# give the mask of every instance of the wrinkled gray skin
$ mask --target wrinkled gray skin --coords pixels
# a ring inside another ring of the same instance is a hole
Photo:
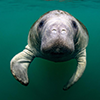
[[[77,82],[82,75],[85,69],[86,65],[86,49],[88,42],[88,33],[86,27],[78,20],[68,13],[60,10],[56,10],[48,12],[41,17],[34,23],[29,32],[28,39],[28,44],[23,51],[18,54],[14,56],[10,63],[11,72],[18,81],[25,85],[28,85],[29,81],[28,79],[27,70],[30,64],[35,57],[41,57],[41,58],[56,62],[60,62],[67,61],[71,59],[76,59],[77,61],[77,67],[76,71],[73,75],[69,81],[64,87],[63,89],[66,90],[70,88],[75,82]]]

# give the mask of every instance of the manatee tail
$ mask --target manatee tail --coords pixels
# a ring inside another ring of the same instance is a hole
[[[24,50],[13,57],[10,63],[10,68],[13,75],[18,81],[24,85],[28,85],[29,81],[27,73],[27,70],[30,64],[35,57],[29,46],[27,45]]]
[[[76,59],[78,63],[77,70],[76,71],[71,78],[68,83],[64,86],[63,90],[68,90],[73,84],[79,80],[83,73],[85,69],[86,65],[86,50],[84,50],[80,52],[76,57]]]

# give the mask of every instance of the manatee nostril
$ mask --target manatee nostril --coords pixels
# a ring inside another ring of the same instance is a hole
[[[66,33],[66,30],[64,29],[62,29],[61,33],[64,34]]]
[[[56,29],[52,29],[53,34],[54,33],[57,33]]]

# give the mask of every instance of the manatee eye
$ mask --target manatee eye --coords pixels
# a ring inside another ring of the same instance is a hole
[[[75,21],[72,21],[72,24],[75,29],[77,28],[77,25]]]
[[[39,25],[40,29],[43,25],[44,23],[44,21],[42,20]]]

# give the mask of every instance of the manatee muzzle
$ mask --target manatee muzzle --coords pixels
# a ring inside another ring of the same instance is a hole
[[[63,40],[62,43],[59,39],[58,42],[56,39],[52,44],[50,41],[48,43],[42,44],[41,45],[41,52],[44,54],[49,55],[55,57],[53,56],[58,56],[56,57],[61,56],[67,55],[65,56],[72,54],[72,53],[74,50],[74,45],[67,45],[67,42],[65,45]]]

